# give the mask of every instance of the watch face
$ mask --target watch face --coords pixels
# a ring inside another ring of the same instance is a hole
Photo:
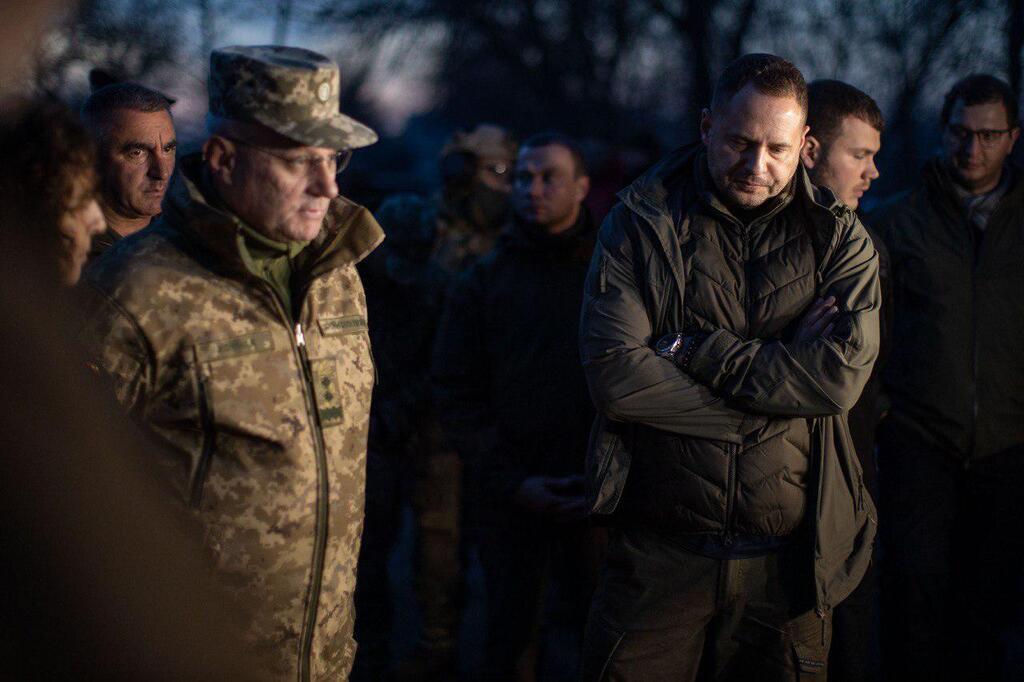
[[[681,335],[666,335],[660,339],[656,345],[656,352],[662,354],[668,354],[673,353],[678,349],[681,339]]]

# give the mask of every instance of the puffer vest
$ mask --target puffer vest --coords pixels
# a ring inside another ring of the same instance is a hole
[[[634,426],[635,449],[620,516],[624,521],[654,527],[674,536],[716,536],[726,547],[734,540],[767,540],[789,537],[802,525],[807,507],[807,487],[813,476],[810,466],[810,421],[800,418],[773,418],[738,445],[668,433],[645,425]],[[699,193],[689,201],[682,199],[673,211],[685,267],[685,301],[669,300],[664,334],[681,330],[690,333],[727,329],[746,339],[791,339],[800,318],[816,296],[816,256],[802,202],[787,198],[748,225],[743,225],[717,201]]]

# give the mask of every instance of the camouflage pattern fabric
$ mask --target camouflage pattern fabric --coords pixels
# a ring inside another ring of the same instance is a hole
[[[484,231],[474,227],[471,223],[453,216],[437,215],[437,237],[434,248],[433,259],[446,273],[453,275],[466,271],[482,256],[491,251],[501,230]]]
[[[119,400],[166,446],[152,454],[166,459],[168,474],[182,500],[191,504],[202,523],[218,570],[246,612],[256,648],[276,660],[275,674],[284,679],[338,680],[347,677],[354,654],[352,599],[362,524],[368,415],[375,374],[367,328],[365,296],[354,265],[381,242],[384,234],[367,210],[342,198],[334,200],[319,236],[296,258],[297,291],[307,291],[295,328],[267,284],[247,274],[234,245],[240,221],[208,205],[195,184],[200,159],[186,159],[169,192],[163,215],[151,229],[120,242],[89,271],[87,280],[97,295],[87,337],[99,365],[111,375]]]
[[[211,53],[208,89],[210,114],[222,118],[259,123],[292,140],[308,146],[338,149],[353,149],[367,146],[377,141],[377,135],[372,129],[339,111],[341,85],[339,67],[327,57],[306,49],[280,46],[235,46],[215,50]]]

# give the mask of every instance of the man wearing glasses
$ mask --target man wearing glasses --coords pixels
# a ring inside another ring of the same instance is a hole
[[[97,302],[89,337],[98,366],[109,374],[118,399],[154,436],[153,456],[166,459],[170,489],[195,512],[218,573],[237,596],[257,650],[266,655],[274,677],[304,680],[346,679],[354,656],[352,595],[362,522],[368,412],[374,373],[367,333],[365,297],[354,265],[382,241],[382,231],[367,210],[339,196],[336,179],[352,150],[376,142],[375,132],[339,112],[339,71],[333,61],[305,49],[267,46],[223,48],[211,54],[209,136],[200,155],[182,158],[159,220],[150,229],[123,242],[87,274]]]
[[[883,618],[886,665],[894,679],[1010,679],[1003,638],[1020,611],[1020,568],[1024,559],[1024,359],[1019,347],[1024,323],[1024,181],[1008,158],[1019,135],[1017,96],[1006,83],[989,75],[972,75],[956,83],[945,99],[942,114],[944,153],[925,167],[921,184],[878,209],[867,221],[885,236],[891,255],[895,293],[893,350],[882,378],[892,406],[878,433],[884,555]]]

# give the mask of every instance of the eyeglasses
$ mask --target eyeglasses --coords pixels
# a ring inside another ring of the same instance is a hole
[[[307,177],[315,173],[322,163],[330,174],[337,174],[345,170],[351,159],[353,150],[349,149],[342,150],[326,156],[313,155],[298,157],[289,157],[261,146],[236,138],[220,135],[237,144],[248,147],[283,161],[288,168],[294,172],[305,172]]]
[[[977,137],[979,144],[983,147],[991,147],[994,145],[1006,135],[1012,132],[1016,128],[1005,129],[1001,130],[997,129],[985,129],[975,130],[959,125],[955,124],[947,126],[947,131],[953,139],[957,141],[960,145],[964,145],[973,137]]]

